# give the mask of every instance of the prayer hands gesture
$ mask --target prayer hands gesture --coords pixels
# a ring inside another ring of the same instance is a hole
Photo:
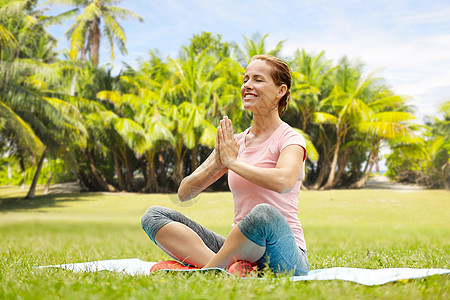
[[[221,120],[217,131],[216,142],[216,161],[221,163],[225,167],[229,169],[230,164],[237,159],[238,152],[239,150],[239,146],[234,138],[234,134],[232,125],[231,121],[226,116]]]

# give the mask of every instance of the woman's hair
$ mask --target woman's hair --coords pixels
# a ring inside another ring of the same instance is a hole
[[[271,55],[255,55],[250,59],[249,63],[256,60],[261,60],[266,62],[272,68],[271,75],[274,82],[277,86],[281,86],[283,84],[287,85],[287,90],[284,96],[280,100],[278,106],[278,112],[280,116],[287,108],[290,96],[290,91],[292,80],[290,69],[286,63],[280,59]]]

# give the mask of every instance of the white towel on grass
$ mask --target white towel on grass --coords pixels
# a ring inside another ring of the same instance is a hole
[[[395,281],[420,278],[429,276],[446,274],[450,273],[450,269],[425,269],[403,268],[367,269],[339,267],[334,268],[311,270],[308,275],[302,276],[294,276],[289,279],[293,281],[320,280],[339,280],[350,281],[365,285],[379,285]],[[135,275],[146,275],[150,274],[150,268],[156,263],[143,261],[137,258],[129,259],[106,260],[90,262],[65,264],[44,266],[38,268],[45,268],[54,267],[66,269],[76,272],[94,272],[107,270],[108,271],[119,272],[134,276]],[[195,272],[200,270],[184,270],[181,272]],[[231,274],[221,269],[212,268],[211,270],[219,270],[231,275]]]

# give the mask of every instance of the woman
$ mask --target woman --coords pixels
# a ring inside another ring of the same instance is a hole
[[[141,219],[143,228],[155,244],[172,257],[184,263],[202,268],[218,267],[226,268],[238,261],[247,261],[255,264],[260,268],[268,267],[275,273],[289,272],[298,275],[308,274],[309,266],[306,253],[306,246],[298,214],[298,195],[304,175],[304,163],[306,155],[304,138],[279,118],[286,108],[290,97],[291,75],[288,65],[278,58],[268,55],[258,55],[251,58],[245,72],[241,93],[244,108],[252,112],[253,120],[251,127],[239,134],[234,135],[231,121],[226,116],[221,120],[217,132],[216,149],[192,174],[183,179],[178,190],[179,201],[186,201],[196,196],[228,171],[228,179],[235,203],[235,217],[233,227],[226,239],[173,210],[161,207],[150,207]]]

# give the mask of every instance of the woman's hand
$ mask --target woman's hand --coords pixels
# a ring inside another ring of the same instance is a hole
[[[219,125],[217,133],[218,141],[218,146],[216,146],[216,150],[218,153],[220,161],[226,168],[229,168],[230,164],[237,159],[238,152],[239,150],[239,146],[234,138],[234,134],[232,125],[231,121],[225,116],[220,122],[220,127]]]
[[[218,128],[216,135],[216,142],[214,154],[215,162],[217,165],[223,168],[224,168],[224,166],[221,161],[220,156],[220,150],[219,143],[220,145],[219,138],[219,130]]]

